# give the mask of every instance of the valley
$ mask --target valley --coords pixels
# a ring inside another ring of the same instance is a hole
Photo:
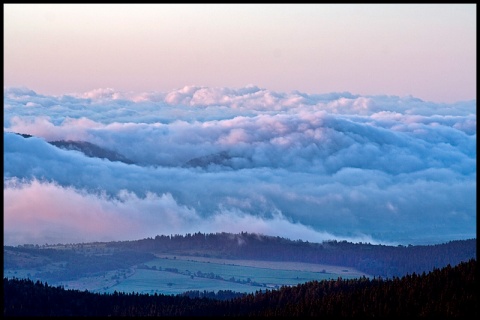
[[[188,291],[211,292],[228,291],[240,293],[251,293],[306,283],[312,281],[402,276],[406,274],[428,272],[436,268],[453,265],[476,257],[476,239],[457,241],[429,246],[390,246],[330,241],[319,243],[312,243],[250,233],[230,234],[226,233],[208,234],[160,236],[133,241],[83,243],[73,244],[4,246],[4,278],[30,279],[69,289],[84,290],[97,293],[132,292],[146,294],[181,294]]]

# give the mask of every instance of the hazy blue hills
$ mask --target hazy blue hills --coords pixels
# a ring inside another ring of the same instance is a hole
[[[420,273],[430,271],[434,268],[439,268],[460,263],[476,257],[476,239],[460,240],[434,245],[413,245],[403,246],[373,245],[369,243],[353,243],[345,241],[325,241],[321,243],[315,243],[299,240],[292,240],[284,238],[243,232],[238,234],[224,233],[218,233],[204,234],[199,232],[194,234],[162,236],[133,241],[111,242],[108,246],[126,248],[137,251],[157,253],[168,253],[197,256],[203,256],[233,259],[245,259],[275,261],[291,261],[311,263],[337,265],[351,267],[370,275],[385,277],[400,276],[414,272]]]
[[[84,268],[78,270],[77,274],[98,269],[100,265],[105,265],[106,270],[114,268],[125,268],[132,265],[141,264],[155,256],[164,255],[173,255],[232,260],[242,260],[292,262],[330,265],[354,268],[368,275],[383,277],[403,276],[409,273],[417,273],[428,272],[434,269],[457,264],[476,258],[476,239],[451,241],[447,243],[432,245],[398,246],[374,245],[367,243],[352,243],[345,241],[325,241],[321,243],[315,243],[244,232],[238,234],[226,233],[214,233],[206,234],[198,232],[194,234],[178,235],[159,235],[155,237],[138,240],[100,243],[41,246],[28,245],[13,247],[4,246],[4,268],[14,269],[20,267],[27,262],[39,264],[42,259],[49,259],[53,261],[77,261],[70,264],[72,268]],[[43,257],[41,260],[32,257]],[[57,277],[62,273],[56,272]]]

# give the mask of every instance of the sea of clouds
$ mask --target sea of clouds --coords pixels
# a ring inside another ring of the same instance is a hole
[[[58,96],[43,95],[26,88],[4,88],[4,245],[130,240],[173,234],[247,231],[315,242],[332,239],[387,244],[429,244],[476,237],[476,100],[442,104],[425,101],[409,96],[362,96],[349,93],[308,94],[296,91],[287,93],[275,92],[252,85],[241,88],[217,88],[189,86],[170,92],[119,92],[113,89],[99,89],[84,93]],[[88,157],[77,151],[59,149],[49,143],[57,140],[86,141],[125,156],[135,164]],[[14,133],[34,135],[27,139]]]

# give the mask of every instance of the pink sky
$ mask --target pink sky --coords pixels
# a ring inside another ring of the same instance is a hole
[[[221,87],[241,87],[251,84],[272,90],[289,92],[293,90],[309,93],[350,92],[355,94],[413,96],[434,102],[451,102],[476,99],[476,4],[370,5],[279,4],[269,5],[240,4],[230,5],[102,4],[4,4],[4,86],[25,86],[40,93],[56,95],[105,88],[128,91],[159,91],[166,92],[189,85]]]

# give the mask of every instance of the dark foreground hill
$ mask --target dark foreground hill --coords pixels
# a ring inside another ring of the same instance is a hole
[[[4,278],[4,316],[291,316],[314,317],[387,317],[391,318],[432,317],[439,319],[451,317],[474,318],[478,317],[478,296],[475,277],[477,265],[476,258],[453,267],[449,265],[443,268],[420,274],[410,274],[400,278],[385,279],[379,278],[369,279],[365,277],[351,280],[334,280],[312,281],[300,285],[246,295],[242,297],[224,301],[202,298],[190,298],[183,296],[152,295],[131,293],[97,294],[86,291],[68,290],[58,287],[52,287],[37,281]]]

